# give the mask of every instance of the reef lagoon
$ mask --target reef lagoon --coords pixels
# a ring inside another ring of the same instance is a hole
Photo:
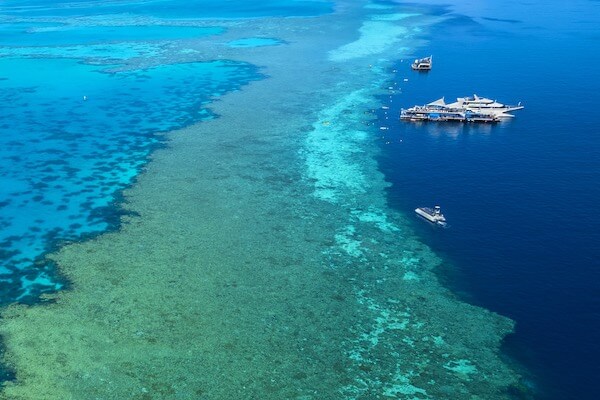
[[[29,2],[8,1],[0,9],[1,182],[0,189],[0,265],[4,380],[0,398],[13,399],[385,399],[529,399],[541,394],[541,382],[525,360],[501,346],[515,331],[515,321],[494,312],[504,308],[460,294],[460,285],[450,282],[461,262],[438,242],[458,240],[451,229],[430,235],[402,202],[402,177],[390,171],[388,143],[413,132],[388,111],[429,94],[425,75],[413,75],[405,62],[435,47],[441,31],[450,26],[474,40],[492,32],[501,37],[511,30],[485,12],[473,16],[471,7],[379,1],[244,1],[229,5],[210,0],[185,1]],[[503,138],[492,130],[461,133]],[[516,125],[514,120],[498,128],[509,131]],[[456,89],[455,82],[439,89]],[[408,177],[411,165],[402,165]]]

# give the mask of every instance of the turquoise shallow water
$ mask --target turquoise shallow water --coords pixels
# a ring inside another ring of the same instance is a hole
[[[28,2],[25,6],[22,1],[14,0],[4,1],[4,13],[17,16],[87,16],[97,14],[131,14],[164,18],[184,19],[203,18],[248,18],[274,16],[307,16],[323,14],[333,11],[331,3],[320,1],[301,0],[295,1],[267,0],[261,1],[246,0],[238,1],[228,4],[218,0],[194,0],[183,2],[176,0],[135,1],[129,0],[105,1],[40,1]]]
[[[222,61],[165,65],[147,69],[106,72],[107,66],[88,65],[73,59],[2,58],[0,62],[0,96],[4,105],[0,137],[3,164],[0,223],[3,227],[0,238],[3,254],[0,273],[4,282],[4,302],[34,294],[45,289],[46,276],[38,277],[39,269],[45,270],[44,264],[34,266],[33,262],[59,240],[74,240],[91,233],[103,231],[118,222],[119,212],[110,206],[116,192],[132,182],[153,147],[162,141],[158,133],[176,129],[202,119],[213,117],[203,106],[211,98],[236,88],[257,76],[257,68],[244,64]]]
[[[134,13],[139,16],[162,18],[244,18],[260,16],[297,16],[318,14],[332,10],[325,2],[243,2],[226,9],[220,1],[187,2],[185,6],[173,1],[135,2],[61,2],[59,7],[49,7],[47,2],[31,2],[26,10],[20,2],[8,1],[4,11],[13,17],[54,16],[63,24],[40,21],[4,22],[0,27],[5,34],[0,39],[0,98],[5,105],[0,112],[0,156],[4,163],[0,181],[0,291],[1,301],[34,301],[38,294],[60,286],[51,267],[43,262],[42,255],[64,240],[75,240],[104,231],[118,223],[121,212],[112,206],[120,190],[132,182],[154,147],[162,144],[161,132],[176,129],[206,118],[215,118],[204,107],[211,99],[261,77],[257,67],[234,61],[184,62],[161,57],[161,44],[225,33],[221,27],[209,28],[143,25],[135,26],[109,26],[106,16],[97,24],[80,24],[70,17],[83,15]],[[389,178],[403,183],[398,195],[411,213],[413,200],[425,202],[432,194],[423,192],[423,175],[410,178],[393,175],[399,171],[413,171],[417,162],[425,170],[432,165],[431,159],[419,160],[418,155],[439,153],[437,159],[447,173],[447,196],[468,202],[474,182],[486,189],[489,183],[473,166],[482,159],[464,157],[462,150],[469,146],[469,135],[484,134],[478,138],[484,140],[493,130],[466,129],[453,132],[432,132],[434,145],[426,140],[390,168]],[[478,47],[480,75],[470,73],[469,92],[464,93],[464,70],[461,66],[470,56],[462,43],[435,48],[436,60],[461,55],[457,63],[448,65],[454,72],[439,82],[419,75],[421,86],[411,93],[415,98],[408,105],[432,100],[429,95],[443,87],[446,95],[464,95],[483,87],[507,100],[514,100],[506,82],[485,73],[491,63],[499,67],[498,49],[484,44]],[[494,301],[507,299],[490,295],[484,305],[523,320],[528,319],[528,312],[516,312],[526,304],[539,305],[545,291],[539,290],[527,302],[527,287],[522,287],[518,293],[523,301],[498,305]],[[489,40],[490,33],[481,31],[476,18],[456,13],[453,23],[443,26],[465,41]],[[488,10],[478,17],[493,24],[523,27],[523,22],[502,8],[497,14]],[[498,274],[509,262],[526,269],[537,260],[528,253],[522,264],[508,257],[497,264],[498,271],[483,275],[482,282],[492,282],[498,275],[508,282],[515,276]],[[543,46],[547,52],[557,43],[542,43],[530,38],[517,53],[511,42],[504,42],[505,60],[529,54],[527,46]],[[242,48],[281,44],[277,38],[245,38],[227,42],[229,46]],[[492,239],[487,252],[479,253],[475,270],[503,246],[511,244]],[[506,151],[494,179],[507,179],[507,161],[515,154],[504,143],[496,143]],[[457,226],[461,221],[460,202],[450,200],[444,202]],[[531,84],[537,91],[547,83],[541,75],[538,81],[518,75],[519,88]],[[446,142],[457,133],[465,135],[465,141],[455,141],[454,155],[465,163],[454,163]],[[469,257],[474,253],[466,237],[454,238],[452,249],[463,249]],[[569,335],[565,331],[555,332],[554,339],[546,342],[549,348]],[[529,346],[541,334],[529,324],[529,339],[522,342]],[[532,164],[516,162],[515,175],[528,171]],[[526,29],[542,36],[550,31],[533,24]],[[436,6],[427,11],[433,15],[450,13],[445,7]],[[582,16],[578,24],[585,33],[594,32]],[[534,96],[526,93],[516,99],[532,105]],[[535,188],[538,183],[532,173],[525,180]],[[497,293],[497,285],[482,287],[486,293]],[[473,260],[459,255],[454,258],[467,265]],[[572,226],[573,232],[592,237],[593,231],[582,232]],[[380,1],[377,6],[397,6],[396,2]],[[563,243],[564,236],[550,236],[557,243]],[[594,258],[594,254],[583,252],[586,262]],[[482,146],[490,157],[497,150]],[[597,331],[596,319],[590,318],[593,332]],[[544,61],[536,60],[539,71],[544,69]],[[457,176],[463,179],[460,185],[451,184]],[[551,19],[561,15],[557,11],[545,16]],[[549,353],[548,359],[558,363],[560,359]],[[508,228],[506,237],[519,237]],[[541,190],[533,199],[545,200]],[[582,327],[579,338],[589,338]],[[554,65],[560,65],[561,59],[550,58]],[[571,253],[565,251],[563,261],[567,262]],[[506,39],[504,30],[500,29],[497,35]],[[549,316],[547,307],[538,315]],[[519,157],[529,154],[524,146]],[[586,121],[580,131],[590,130]],[[471,238],[481,238],[476,229]],[[570,365],[576,364],[576,357],[570,357]],[[555,73],[553,83],[561,78]],[[593,370],[589,363],[582,368]],[[564,40],[562,50],[568,54]],[[540,99],[553,94],[546,92]]]
[[[325,2],[291,1],[259,3],[247,2],[225,8],[221,2],[199,1],[182,4],[171,1],[135,2],[27,2],[4,2],[0,22],[0,97],[4,106],[0,112],[0,150],[4,167],[0,179],[0,302],[34,301],[39,293],[61,287],[51,267],[39,258],[62,241],[73,240],[104,231],[119,222],[120,212],[111,206],[118,192],[133,181],[153,148],[163,141],[158,133],[173,130],[212,116],[203,106],[210,100],[260,77],[257,67],[233,61],[179,62],[172,52],[187,60],[185,47],[177,48],[178,39],[198,39],[225,33],[224,27],[177,26],[165,24],[168,18],[244,18],[260,16],[296,16],[313,15],[330,11],[331,4]],[[251,47],[278,44],[277,38],[240,38],[233,46]],[[126,22],[139,17],[162,17],[161,25],[148,24],[133,25]],[[95,19],[86,22],[70,19],[76,15]],[[54,16],[52,23],[35,17]],[[166,43],[170,46],[169,57],[163,54]]]
[[[0,46],[12,46],[16,47],[31,46],[57,46],[136,41],[150,41],[173,40],[189,38],[198,38],[222,33],[225,29],[216,27],[212,28],[177,26],[154,26],[150,25],[130,26],[107,26],[97,25],[85,26],[66,24],[51,25],[40,23],[15,23],[11,24],[0,24]]]
[[[122,232],[64,248],[57,256],[76,286],[47,307],[26,307],[27,312],[39,313],[39,328],[11,319],[21,334],[7,334],[7,354],[30,353],[14,371],[34,370],[51,374],[44,361],[55,358],[32,344],[57,352],[56,379],[42,379],[40,393],[47,389],[43,382],[53,382],[82,397],[102,397],[101,391],[127,388],[128,393],[146,393],[147,388],[185,398],[198,387],[188,384],[203,379],[218,387],[219,398],[307,398],[438,397],[439,392],[466,399],[469,392],[496,394],[508,385],[516,391],[516,377],[496,359],[496,343],[511,327],[510,321],[449,299],[429,271],[440,261],[414,238],[399,215],[387,214],[382,189],[385,185],[371,156],[375,150],[365,120],[364,108],[371,105],[383,71],[355,58],[376,56],[401,35],[427,21],[412,21],[411,29],[393,24],[411,15],[381,12],[366,21],[357,9],[348,23],[338,16],[312,21],[293,19],[264,21],[271,29],[247,22],[245,30],[232,30],[214,41],[202,39],[184,55],[193,57],[195,53],[237,55],[265,62],[272,77],[214,105],[225,116],[174,134],[173,149],[159,152],[138,187],[126,192],[132,209],[140,210],[140,217],[129,219]],[[38,92],[49,100],[60,100],[65,111],[102,104],[93,114],[111,113],[105,130],[128,129],[113,143],[96,134],[91,145],[102,161],[92,163],[92,175],[79,175],[78,164],[50,168],[50,186],[74,169],[75,201],[83,201],[74,223],[58,231],[57,237],[83,227],[79,218],[96,227],[119,213],[94,202],[96,190],[119,186],[114,179],[133,170],[120,165],[128,154],[144,154],[125,140],[136,131],[164,120],[157,107],[170,107],[187,98],[183,90],[194,91],[194,83],[174,67],[199,64],[156,61],[153,67],[140,68],[136,61],[85,60],[86,71],[79,73],[74,59],[61,57],[51,69],[66,71],[78,83],[104,73],[99,84],[65,85],[71,91],[64,96],[61,84]],[[277,36],[280,31],[285,35],[280,47],[232,50],[226,46],[237,38]],[[14,193],[10,198],[33,196],[47,207],[57,206],[53,198],[37,193]],[[104,102],[102,88],[119,95],[127,100],[117,104]],[[57,129],[83,119],[75,112],[58,122]],[[134,352],[150,357],[138,364],[124,363]],[[85,316],[62,307],[69,296]],[[152,87],[154,104],[138,101]],[[472,329],[471,317],[487,322],[482,329]],[[81,150],[74,148],[57,153],[62,160]],[[87,247],[105,243],[105,257]],[[61,258],[75,248],[82,252],[71,261]],[[32,348],[8,340],[24,336]],[[186,116],[177,109],[166,111],[177,120]],[[63,354],[86,349],[69,362]],[[61,80],[45,72],[37,81]],[[158,117],[146,125],[146,112]],[[341,38],[322,33],[343,31]],[[57,199],[69,205],[70,194]],[[168,334],[157,341],[153,331]],[[35,95],[24,97],[35,105]],[[42,57],[27,62],[46,62]],[[114,362],[104,357],[114,353]]]

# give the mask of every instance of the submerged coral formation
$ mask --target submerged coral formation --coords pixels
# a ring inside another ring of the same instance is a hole
[[[252,36],[258,30],[285,43],[277,46],[217,49],[201,43],[195,49],[206,58],[222,56],[263,66],[267,78],[224,96],[210,108],[219,117],[170,134],[168,148],[155,151],[149,164],[132,189],[125,190],[123,207],[133,213],[123,218],[121,229],[86,242],[66,246],[53,256],[73,288],[54,295],[43,306],[12,306],[4,312],[0,330],[6,345],[4,360],[16,373],[15,381],[6,383],[0,397],[14,399],[374,399],[510,399],[509,393],[520,377],[498,355],[500,340],[513,329],[511,320],[459,301],[440,285],[433,272],[442,262],[412,234],[405,217],[386,207],[385,182],[376,165],[377,148],[365,110],[371,107],[385,74],[363,50],[341,63],[329,56],[349,52],[364,19],[379,10],[341,1],[335,14],[307,19],[274,19],[240,22],[227,33],[226,41]],[[412,29],[409,18],[391,18],[385,22],[399,24],[398,34]],[[410,45],[409,37],[399,43],[402,48]]]

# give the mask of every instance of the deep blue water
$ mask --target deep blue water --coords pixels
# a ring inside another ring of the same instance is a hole
[[[595,209],[600,193],[600,140],[595,116],[600,97],[598,2],[578,0],[523,3],[515,0],[506,2],[480,1],[466,8],[480,17],[473,20],[465,10],[459,10],[427,36],[431,43],[420,55],[434,54],[434,70],[427,74],[411,73],[406,62],[396,65],[403,93],[394,95],[389,114],[394,120],[387,134],[380,165],[393,185],[388,192],[391,205],[411,215],[415,206],[441,204],[450,222],[450,229],[439,231],[414,218],[414,228],[446,261],[440,272],[470,300],[517,320],[516,334],[507,340],[507,351],[533,372],[533,381],[543,399],[600,399],[597,383],[600,328],[600,219]],[[211,98],[260,77],[255,66],[233,62],[160,64],[153,46],[140,54],[139,43],[183,39],[221,32],[190,27],[116,27],[35,22],[15,23],[5,17],[0,27],[0,45],[18,47],[20,51],[0,49],[0,152],[2,163],[0,182],[0,302],[27,301],[55,285],[52,269],[39,257],[62,240],[73,240],[105,230],[120,217],[118,210],[112,207],[119,190],[131,183],[161,138],[154,134],[211,117],[201,106]],[[215,0],[177,2],[173,0],[157,1],[70,2],[30,1],[4,0],[0,13],[20,18],[130,13],[160,18],[233,18],[316,15],[331,11],[330,3],[306,1],[249,1],[226,3]],[[496,126],[426,125],[399,124],[396,120],[399,108],[425,103],[445,95],[447,99],[476,93],[506,102],[524,101],[526,108],[513,120]],[[152,66],[132,67],[127,60],[142,56],[155,61]],[[60,46],[95,43],[105,47],[68,48]],[[444,6],[434,6],[426,11],[448,16]],[[39,46],[49,46],[49,58],[39,57]],[[121,57],[124,64],[106,65]]]
[[[403,90],[392,95],[390,111],[379,110],[381,124],[387,123],[390,127],[382,141],[383,153],[379,164],[393,186],[388,191],[390,204],[410,216],[416,206],[440,204],[450,224],[450,229],[436,229],[414,216],[414,226],[426,242],[446,260],[439,273],[467,299],[516,320],[516,333],[506,340],[506,352],[529,369],[538,399],[600,399],[600,344],[600,215],[596,209],[600,194],[600,139],[597,118],[600,101],[600,24],[596,23],[600,16],[598,2],[575,2],[566,7],[564,2],[547,2],[543,12],[534,14],[530,4],[513,1],[498,8],[501,18],[491,12],[472,19],[458,12],[428,35],[431,44],[416,56],[434,55],[433,70],[427,74],[410,71],[408,59],[396,64],[396,80]],[[508,103],[524,102],[526,109],[515,112],[516,119],[492,126],[426,123],[402,123],[397,120],[399,108],[431,102],[445,95],[447,101],[474,93]],[[433,7],[428,12],[449,15],[444,7]],[[387,104],[390,99],[387,95],[381,102]]]

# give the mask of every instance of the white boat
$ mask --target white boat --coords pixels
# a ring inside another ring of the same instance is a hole
[[[414,121],[461,122],[490,123],[500,122],[500,118],[494,113],[486,110],[476,111],[456,105],[456,102],[451,105],[445,103],[444,98],[442,98],[423,106],[416,106],[406,109],[401,109],[400,118],[402,120]]]
[[[436,205],[434,208],[426,207],[421,207],[414,210],[420,216],[424,218],[430,222],[444,226],[446,225],[446,220],[444,216],[441,212],[441,207]]]
[[[459,97],[455,103],[446,104],[450,107],[457,108],[464,108],[469,110],[481,112],[483,111],[492,113],[501,118],[509,118],[514,116],[507,113],[525,108],[520,102],[516,105],[506,105],[484,97],[480,97],[475,94],[473,96],[467,97]]]
[[[443,97],[424,106],[416,106],[406,109],[401,109],[400,119],[412,121],[448,121],[467,122],[490,123],[498,122],[505,118],[511,118],[515,116],[507,112],[523,109],[525,107],[520,103],[514,106],[505,105],[494,100],[480,97],[475,95],[471,97],[457,98],[457,101],[452,103],[446,103]]]
[[[427,71],[431,69],[432,65],[432,56],[428,56],[430,57],[420,58],[422,59],[417,59],[411,64],[411,68],[414,70],[423,71]]]

